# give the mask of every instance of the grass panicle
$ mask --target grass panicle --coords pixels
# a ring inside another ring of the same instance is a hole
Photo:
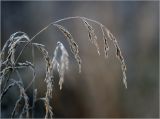
[[[69,59],[68,58],[69,56],[67,51],[63,44],[61,42],[57,42],[57,46],[54,52],[54,56],[53,60],[54,62],[57,56],[58,49],[62,50],[61,51],[61,55],[60,60],[57,66],[58,66],[57,69],[59,73],[60,79],[59,78],[60,91],[62,89],[62,85],[64,81],[64,76],[65,70],[68,70]]]
[[[60,29],[60,31],[64,34],[67,39],[70,46],[71,51],[73,54],[79,66],[79,74],[81,71],[81,59],[79,55],[79,49],[77,44],[74,40],[71,34],[67,29],[62,26],[57,24],[52,24],[55,26],[59,29]]]
[[[108,46],[107,36],[105,34],[104,28],[103,27],[105,26],[101,25],[100,25],[103,36],[104,44],[104,48],[105,58],[108,58],[109,44]]]
[[[83,18],[81,18],[84,24],[87,29],[89,38],[92,44],[93,43],[97,49],[98,54],[100,55],[99,47],[97,41],[97,37],[95,33],[95,31],[91,25],[87,22],[87,19],[86,19],[82,17]]]
[[[118,44],[117,40],[113,34],[105,27],[105,30],[109,39],[112,41],[115,47],[116,51],[116,53],[115,53],[117,58],[118,58],[121,64],[121,68],[123,75],[123,82],[125,86],[126,89],[127,87],[126,74],[126,70],[127,70],[125,62],[121,52],[121,50]]]
[[[44,82],[45,81],[47,86],[47,90],[45,96],[46,94],[45,99],[45,105],[46,111],[45,118],[47,119],[49,114],[49,112],[52,119],[52,114],[53,114],[50,104],[50,102],[49,101],[52,96],[52,92],[53,86],[52,82],[53,78],[53,65],[50,58],[48,54],[48,51],[46,50],[44,45],[40,44],[36,44],[37,47],[41,52],[45,60],[46,64],[46,74],[45,78]]]
[[[29,37],[24,33],[22,31],[22,35],[18,35],[18,36],[16,35],[20,33],[18,31],[17,33],[10,37],[9,41],[10,41],[9,45],[7,46],[9,47],[8,54],[9,54],[8,57],[10,60],[12,65],[16,64],[15,63],[15,55],[16,47],[21,43],[25,42],[26,40],[26,42],[29,41]]]
[[[79,48],[77,43],[74,39],[71,33],[63,26],[58,24],[61,22],[72,19],[78,19],[82,21],[84,25],[87,30],[90,42],[95,46],[98,53],[100,56],[100,51],[99,46],[97,41],[96,30],[91,26],[91,22],[99,26],[102,34],[104,47],[104,52],[105,58],[108,58],[109,51],[109,47],[108,40],[112,41],[116,51],[115,54],[117,58],[121,64],[121,68],[123,76],[123,83],[127,89],[126,70],[127,70],[124,58],[122,54],[121,50],[115,37],[104,25],[99,22],[85,17],[76,16],[74,17],[69,17],[52,22],[37,33],[31,38],[24,32],[19,31],[12,34],[5,44],[0,52],[0,83],[1,89],[0,100],[2,104],[5,95],[11,88],[18,87],[20,92],[19,97],[15,103],[15,105],[11,115],[12,118],[17,117],[21,118],[25,118],[34,117],[35,109],[35,105],[36,101],[41,100],[44,102],[46,112],[44,116],[46,118],[53,118],[53,110],[50,104],[51,98],[53,98],[52,94],[53,92],[53,86],[54,74],[54,70],[57,70],[59,75],[59,86],[61,91],[63,86],[64,81],[64,77],[66,72],[69,68],[69,55],[64,45],[59,40],[53,52],[53,56],[51,59],[45,45],[33,42],[34,39],[46,30],[51,26],[54,26],[60,30],[63,34],[68,42],[71,52],[74,56],[74,57],[78,64],[79,73],[81,72],[81,68],[82,62],[80,57]],[[46,91],[43,97],[37,97],[38,90],[35,86],[36,72],[35,67],[35,63],[34,48],[38,48],[44,59],[46,66],[44,83],[46,84]],[[29,68],[32,72],[32,78],[30,82],[24,88],[23,79],[18,71],[23,68]],[[28,61],[20,62],[19,59],[23,52],[25,48],[30,45],[32,46],[32,61]],[[29,97],[26,92],[32,87],[33,93],[33,97],[32,104],[29,104]],[[20,49],[20,53],[16,56],[17,47],[22,45],[20,44],[24,43],[23,47]],[[15,74],[17,77],[16,81],[12,79],[12,74]],[[31,116],[29,110],[31,110]]]

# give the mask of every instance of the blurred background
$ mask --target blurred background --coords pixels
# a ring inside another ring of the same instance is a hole
[[[103,38],[99,28],[96,24],[89,22],[94,26],[98,38],[98,42],[100,46],[101,56],[98,56],[96,49],[89,41],[87,31],[82,22],[77,19],[68,20],[60,23],[62,25],[66,27],[72,34],[76,42],[78,43],[80,51],[80,56],[82,60],[82,73],[78,74],[78,66],[74,57],[71,53],[67,42],[63,35],[54,27],[50,27],[36,38],[33,42],[43,43],[49,51],[49,54],[52,58],[57,41],[61,41],[65,46],[69,52],[70,58],[69,69],[65,74],[65,79],[62,90],[60,92],[58,83],[59,77],[55,71],[53,95],[51,102],[53,109],[54,117],[75,117],[118,118],[126,118],[124,117],[133,118],[133,117],[140,118],[150,117],[149,118],[159,117],[159,58],[159,1],[144,1],[138,2],[134,1],[130,2],[125,1],[125,2],[96,1],[90,2],[80,1],[76,2],[64,1],[59,2],[51,1],[43,2],[45,1],[11,2],[1,2],[1,45],[2,47],[11,34],[17,31],[22,31],[27,33],[31,37],[51,22],[55,21],[59,19],[71,16],[83,16],[100,22],[106,26],[116,37],[127,65],[127,77],[128,89],[125,89],[122,80],[122,73],[120,64],[115,55],[115,50],[111,41],[109,42],[110,48],[108,60],[104,58],[103,43]],[[46,87],[44,80],[45,74],[45,65],[41,55],[37,49],[35,49],[35,62],[37,75],[36,80],[36,87],[38,90],[38,97],[42,97],[45,95]],[[19,92],[17,88],[12,88],[5,96],[1,104],[1,117],[10,117],[15,103],[18,98]],[[20,72],[26,86],[32,78],[32,71],[25,69],[20,71]],[[37,102],[36,105],[35,117],[44,117],[45,111],[44,107],[41,102]],[[20,61],[24,61],[28,60],[31,61],[31,52],[30,47],[25,49],[23,56],[22,54]],[[32,100],[32,89],[27,92],[31,103]]]

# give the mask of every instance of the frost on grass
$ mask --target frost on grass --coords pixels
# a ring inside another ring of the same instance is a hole
[[[62,85],[64,81],[64,76],[65,70],[69,69],[68,68],[68,64],[69,62],[68,57],[68,53],[66,49],[62,43],[61,42],[57,42],[57,45],[54,51],[54,55],[52,59],[52,61],[48,54],[48,51],[46,50],[44,45],[35,43],[33,44],[39,48],[42,53],[44,58],[46,62],[46,74],[45,81],[47,85],[47,89],[45,99],[44,97],[45,101],[46,113],[45,118],[48,118],[49,114],[52,119],[53,114],[52,109],[52,107],[50,105],[49,100],[52,96],[52,92],[53,86],[52,81],[53,83],[53,73],[54,69],[58,69],[57,70],[59,73],[60,78],[59,80],[60,90],[62,89]],[[61,50],[61,54],[60,61],[57,61],[58,53],[59,48]]]
[[[123,82],[125,86],[127,89],[126,72],[127,68],[126,67],[125,61],[122,54],[121,50],[115,37],[104,25],[97,21],[83,17],[76,16],[78,17],[68,17],[51,23],[47,26],[34,35],[31,39],[26,33],[19,31],[11,35],[9,39],[7,40],[2,49],[0,52],[0,84],[1,88],[0,101],[1,102],[7,92],[13,87],[18,87],[20,94],[18,99],[15,104],[14,108],[12,112],[11,117],[14,117],[18,115],[19,118],[28,117],[26,118],[33,117],[34,119],[34,112],[35,102],[39,99],[43,101],[44,103],[46,112],[45,113],[45,118],[51,118],[53,117],[53,113],[52,108],[50,104],[50,101],[52,97],[53,90],[54,70],[57,70],[59,75],[59,84],[60,90],[62,90],[64,79],[65,74],[68,69],[69,61],[68,56],[69,58],[69,55],[65,47],[61,42],[57,42],[57,46],[56,47],[53,51],[53,56],[51,59],[45,45],[33,42],[34,39],[50,26],[54,26],[58,28],[64,35],[67,40],[70,47],[70,49],[76,60],[78,64],[79,70],[79,74],[81,71],[81,58],[80,58],[78,45],[69,31],[64,27],[58,24],[59,22],[71,19],[78,19],[82,20],[83,23],[88,32],[89,40],[96,48],[99,55],[100,55],[100,51],[99,46],[97,40],[96,31],[90,24],[90,22],[92,22],[99,26],[102,34],[104,47],[104,52],[105,58],[108,58],[109,51],[109,47],[108,40],[110,40],[113,44],[115,48],[115,54],[118,60],[120,61],[123,78]],[[46,65],[45,76],[44,82],[46,83],[46,91],[44,96],[42,97],[37,97],[37,89],[33,86],[35,85],[36,73],[34,63],[34,47],[37,47],[43,56]],[[32,72],[32,78],[29,84],[24,88],[23,79],[21,78],[21,74],[18,72],[23,68],[29,68]],[[32,57],[33,61],[29,61],[19,62],[18,60],[21,55],[23,51],[28,45],[32,45]],[[32,85],[33,93],[33,97],[32,104],[30,105],[28,96],[26,92],[27,92],[27,90],[31,88]],[[16,51],[18,46],[21,46],[22,42],[26,45],[21,49],[20,53],[17,58],[16,56]],[[11,76],[14,72],[18,78],[17,80],[12,80]],[[29,112],[31,109],[31,113],[32,115],[31,117]],[[58,53],[61,52],[60,54]],[[24,102],[23,104],[21,103]]]
[[[27,34],[23,32],[19,31],[20,32],[17,32],[11,35],[9,39],[7,40],[2,49],[0,53],[0,69],[2,66],[6,68],[1,69],[1,70],[0,74],[1,72],[0,80],[1,78],[0,83],[0,87],[2,82],[2,81],[4,77],[9,71],[11,69],[13,69],[16,62],[15,61],[15,55],[16,49],[18,46],[19,45],[22,43],[30,42],[28,41],[30,40]],[[8,51],[7,54],[5,54],[5,51],[8,47]],[[4,60],[5,55],[8,55],[7,56]]]
[[[79,66],[79,74],[81,71],[81,59],[79,55],[79,51],[77,43],[75,42],[71,34],[67,29],[62,26],[57,24],[52,24],[55,26],[60,29],[60,31],[64,34],[67,39],[70,46],[70,48]]]
[[[47,89],[44,100],[45,100],[45,105],[46,111],[45,118],[48,118],[49,113],[51,117],[52,119],[52,114],[53,114],[50,104],[50,102],[49,101],[52,96],[52,92],[53,86],[52,82],[53,76],[53,66],[50,58],[48,54],[48,51],[46,50],[44,45],[40,44],[36,44],[38,43],[34,44],[36,45],[43,55],[44,58],[46,63],[46,74],[44,82],[45,80],[47,87]]]
[[[7,61],[9,58],[11,62],[14,66],[15,62],[15,55],[16,47],[21,43],[25,42],[29,42],[29,37],[23,32],[17,32],[12,35],[11,36],[4,46],[1,53],[1,57],[3,57],[5,50],[7,46],[9,47]]]
[[[58,41],[57,46],[54,52],[54,56],[52,62],[54,62],[57,56],[58,49],[62,50],[61,51],[61,54],[60,61],[57,66],[59,66],[57,68],[59,73],[60,79],[59,78],[60,91],[62,89],[62,85],[64,81],[64,76],[65,70],[68,70],[68,65],[69,61],[68,56],[69,56],[67,51],[63,44],[60,42],[59,43]]]
[[[44,82],[45,81],[47,85],[47,91],[49,96],[51,97],[52,95],[52,77],[53,79],[52,74],[52,63],[50,58],[48,54],[48,51],[46,50],[44,45],[40,44],[35,43],[37,44],[35,44],[36,46],[41,52],[45,60],[46,68],[46,74]]]
[[[20,95],[18,100],[17,100],[13,110],[11,118],[12,117],[16,116],[14,115],[20,113],[20,117],[24,116],[24,117],[29,118],[29,106],[28,97],[23,86],[22,87],[22,82],[21,81],[17,81],[13,80],[13,83],[16,84],[20,91]],[[17,112],[20,110],[18,108],[20,104],[20,100],[21,101],[24,100],[24,105],[21,112]],[[25,116],[24,115],[25,113]]]

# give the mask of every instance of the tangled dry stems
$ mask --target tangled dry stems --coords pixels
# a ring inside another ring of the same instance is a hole
[[[119,46],[117,41],[115,37],[104,25],[97,21],[83,17],[75,16],[77,17],[69,17],[62,19],[59,20],[55,22],[51,23],[36,34],[31,38],[25,33],[20,31],[13,34],[10,37],[6,42],[3,47],[0,53],[0,65],[1,69],[0,74],[1,74],[0,79],[1,92],[0,97],[2,103],[2,99],[10,88],[16,86],[19,88],[20,94],[19,98],[16,102],[11,117],[13,118],[17,114],[19,114],[19,117],[31,117],[30,113],[29,115],[29,110],[32,109],[32,117],[34,117],[34,110],[35,102],[41,99],[44,103],[46,112],[45,117],[46,118],[51,118],[53,117],[53,113],[52,108],[50,104],[50,99],[52,98],[53,86],[54,74],[54,70],[57,70],[60,78],[59,81],[60,90],[62,89],[64,80],[64,75],[66,70],[68,70],[69,61],[68,56],[69,58],[69,55],[65,47],[61,42],[57,42],[57,45],[53,53],[53,58],[50,58],[49,54],[47,50],[43,44],[35,43],[33,41],[35,38],[49,27],[54,26],[60,30],[64,35],[70,47],[70,49],[76,60],[78,64],[79,68],[79,74],[81,71],[81,66],[82,62],[79,54],[79,50],[78,45],[71,34],[65,27],[58,24],[60,22],[72,19],[79,19],[83,22],[85,27],[88,32],[89,39],[91,43],[95,46],[99,55],[100,55],[99,44],[98,46],[95,30],[89,23],[89,22],[93,22],[99,26],[102,33],[104,44],[104,54],[105,58],[108,58],[109,47],[108,40],[111,40],[114,45],[116,50],[115,54],[116,56],[119,60],[121,64],[121,66],[123,77],[123,82],[126,88],[127,88],[126,74],[126,65]],[[34,63],[34,47],[38,48],[39,50],[42,54],[45,61],[46,67],[46,71],[45,73],[46,75],[44,80],[46,84],[47,88],[46,92],[44,97],[37,98],[37,89],[33,86],[33,101],[32,105],[29,105],[28,100],[28,96],[26,92],[31,86],[32,85],[34,86],[35,81],[36,75]],[[29,68],[33,72],[33,76],[31,81],[26,88],[24,88],[23,83],[23,78],[22,80],[21,75],[18,70],[24,68]],[[20,57],[24,50],[28,45],[32,45],[32,55],[33,61],[18,62],[19,57]],[[25,44],[20,53],[17,57],[15,57],[16,49],[16,48],[22,44],[22,43]],[[16,72],[18,78],[17,80],[13,79],[10,78],[10,75],[15,72]],[[20,103],[23,99],[24,100],[24,104],[22,106],[22,111],[20,112],[17,108],[19,107]],[[61,52],[61,56],[59,62],[57,59],[59,49]],[[7,48],[8,52],[6,53]]]

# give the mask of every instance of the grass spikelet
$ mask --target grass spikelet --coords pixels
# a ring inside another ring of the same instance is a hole
[[[77,43],[75,42],[71,34],[67,29],[62,26],[57,24],[52,24],[55,26],[64,34],[68,41],[70,46],[70,48],[79,66],[79,74],[81,71],[81,59],[79,55],[79,51]]]
[[[26,67],[30,67],[34,68],[34,66],[31,62],[27,61],[23,62],[24,63],[19,62],[18,61],[17,66]]]
[[[45,106],[46,110],[45,119],[47,119],[49,116],[49,114],[51,119],[53,118],[53,116],[52,108],[49,103],[49,99],[47,98],[45,98]]]
[[[47,83],[47,92],[50,97],[52,96],[52,86],[53,88],[52,81],[52,77],[53,79],[52,74],[52,63],[50,58],[48,54],[48,52],[45,48],[44,45],[38,44],[33,44],[36,45],[38,48],[38,50],[39,48],[42,53],[46,63],[46,76],[44,81]]]
[[[4,56],[3,58],[5,51],[5,50],[12,41],[13,44],[13,41],[16,36],[16,35],[21,34],[26,34],[23,32],[20,31],[13,33],[10,37],[6,42],[3,47],[0,54],[1,54],[0,57],[3,61]]]
[[[115,44],[116,50],[116,55],[118,59],[119,59],[121,63],[121,67],[123,74],[123,82],[126,88],[127,88],[126,74],[125,71],[126,73],[126,67],[123,56],[122,57],[121,51],[117,43]]]
[[[103,27],[105,26],[101,25],[100,25],[103,36],[104,44],[104,48],[105,58],[108,58],[109,45],[108,44],[107,38],[105,34],[104,29]]]
[[[126,89],[127,87],[126,74],[126,70],[127,70],[125,62],[120,49],[117,41],[114,35],[106,28],[105,29],[105,30],[109,39],[112,41],[115,47],[116,51],[116,56],[119,60],[121,64],[121,68],[123,75],[123,82],[125,86]]]
[[[46,62],[46,74],[45,81],[47,85],[47,89],[45,99],[45,103],[46,113],[45,118],[48,118],[48,114],[50,114],[51,119],[53,115],[52,109],[50,105],[49,100],[52,96],[52,92],[53,84],[52,85],[53,73],[52,75],[53,71],[53,65],[51,60],[48,54],[48,52],[43,45],[39,44],[33,44],[35,45],[39,48],[42,53],[44,58]]]
[[[24,42],[23,39],[26,39],[24,40],[29,42],[29,38],[25,33],[21,32],[20,33],[21,34],[23,35],[19,35],[18,34],[20,34],[18,33],[20,32],[17,32],[12,35],[11,36],[9,40],[10,42],[9,46],[8,44],[9,49],[8,54],[10,55],[8,55],[13,66],[15,63],[15,53],[17,45],[18,45],[22,42]],[[17,36],[15,35],[18,35],[18,36]]]
[[[99,47],[97,41],[97,37],[93,28],[87,21],[85,18],[81,17],[82,20],[86,28],[87,28],[89,39],[91,42],[92,43],[94,44],[97,49],[98,54],[100,55]]]

